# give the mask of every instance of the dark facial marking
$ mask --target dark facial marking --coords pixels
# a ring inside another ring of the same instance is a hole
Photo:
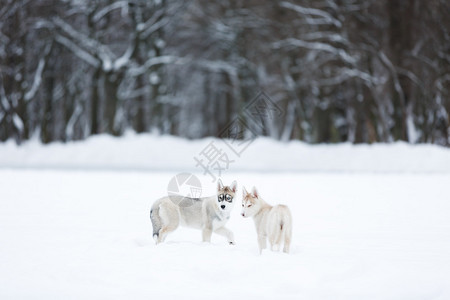
[[[221,202],[226,201],[230,203],[232,202],[233,197],[231,195],[227,194],[220,194],[218,197],[218,202]]]

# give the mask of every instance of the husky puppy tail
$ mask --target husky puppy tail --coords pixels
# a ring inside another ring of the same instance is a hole
[[[274,210],[274,215],[272,221],[270,236],[269,238],[273,249],[275,248],[277,251],[284,241],[284,244],[283,252],[289,252],[291,236],[292,234],[292,219],[290,211],[287,206],[283,205],[278,205],[273,208]]]
[[[153,231],[153,238],[155,241],[155,243],[157,243],[159,235],[159,233],[162,227],[161,219],[159,215],[159,209],[160,211],[159,203],[155,203],[152,207],[150,211],[150,218],[152,223]]]

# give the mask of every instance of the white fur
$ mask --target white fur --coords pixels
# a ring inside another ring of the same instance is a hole
[[[266,241],[268,238],[272,251],[279,249],[284,242],[283,252],[287,253],[289,252],[292,233],[292,217],[289,208],[284,205],[280,205],[272,206],[266,203],[260,196],[255,187],[253,187],[252,192],[249,194],[243,186],[242,217],[252,217],[255,223],[258,238],[258,242],[260,253],[266,248]]]
[[[177,229],[179,225],[202,230],[202,237],[204,242],[210,242],[212,233],[213,232],[226,237],[230,244],[235,244],[233,233],[228,229],[225,226],[229,219],[234,203],[234,198],[237,186],[236,180],[228,187],[224,186],[219,178],[217,189],[217,195],[198,199],[177,196],[165,197],[158,200],[153,204],[150,215],[153,227],[153,234],[156,244],[163,242],[168,234]],[[231,195],[231,201],[224,200]],[[187,203],[190,205],[179,205],[179,203]],[[222,199],[219,199],[219,195],[223,195]]]

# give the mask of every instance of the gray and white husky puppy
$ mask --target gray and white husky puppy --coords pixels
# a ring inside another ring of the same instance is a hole
[[[242,210],[241,215],[244,217],[253,217],[255,224],[258,238],[258,242],[260,253],[266,248],[266,239],[268,239],[271,246],[271,250],[278,250],[282,243],[284,242],[283,252],[288,253],[290,246],[292,234],[292,218],[291,213],[288,207],[284,205],[271,206],[262,199],[254,186],[251,193],[248,193],[243,186],[243,191]]]
[[[164,197],[156,200],[151,209],[150,213],[153,229],[153,237],[156,244],[163,242],[169,233],[177,229],[179,225],[202,230],[203,242],[210,242],[212,233],[213,232],[226,237],[229,244],[235,244],[233,232],[228,229],[225,226],[229,219],[234,203],[233,199],[235,195],[237,187],[236,180],[229,186],[224,186],[219,178],[217,188],[217,195],[200,198],[192,198],[180,196],[174,196]]]

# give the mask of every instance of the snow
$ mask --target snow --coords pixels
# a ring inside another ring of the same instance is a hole
[[[324,21],[325,22],[321,24],[332,24],[339,28],[342,27],[342,23],[324,10],[317,9],[311,8],[303,7],[299,5],[290,3],[291,2],[286,2],[282,1],[281,6],[295,11],[302,15],[306,15],[305,16],[309,15],[322,17],[322,21]]]
[[[239,146],[222,140],[210,138],[189,141],[180,138],[150,134],[141,134],[127,133],[123,138],[117,138],[106,135],[98,135],[83,142],[55,143],[46,146],[36,141],[29,141],[18,147],[12,140],[0,145],[0,168],[37,168],[107,170],[175,171],[184,172],[202,171],[196,165],[194,160],[211,142],[234,161],[228,168],[233,171],[292,172],[368,172],[401,173],[408,172],[445,173],[450,172],[450,149],[438,146],[425,144],[412,145],[400,142],[389,144],[359,145],[346,144],[326,145],[310,145],[300,142],[279,143],[267,138],[259,138],[251,142],[241,155],[237,156],[233,150],[240,150]]]
[[[403,144],[363,146],[341,145],[323,145],[311,146],[297,142],[282,144],[266,139],[258,139],[251,144],[221,176],[225,184],[238,180],[237,202],[228,226],[235,234],[236,246],[229,246],[223,237],[213,235],[211,244],[201,242],[201,232],[182,227],[167,238],[167,243],[155,246],[151,237],[149,209],[154,200],[167,194],[167,184],[173,176],[182,171],[195,171],[202,184],[203,195],[214,194],[215,184],[195,166],[193,157],[212,141],[224,147],[219,140],[209,139],[190,141],[169,137],[130,134],[121,139],[100,135],[83,142],[43,146],[36,142],[30,142],[18,147],[9,142],[0,146],[0,299],[148,299],[155,297],[172,299],[450,299],[450,203],[447,190],[450,179],[449,150],[437,146]],[[289,255],[265,251],[259,256],[253,221],[239,216],[242,185],[249,189],[254,185],[268,203],[285,203],[291,208],[294,224],[292,251]]]
[[[318,42],[310,42],[299,39],[293,38],[287,38],[287,39],[279,41],[272,45],[276,48],[280,48],[284,46],[292,46],[304,48],[314,50],[332,53],[342,58],[343,60],[353,66],[357,61],[356,59],[349,54],[344,50],[333,46],[326,43]]]
[[[45,61],[42,57],[39,61],[39,63],[35,73],[33,83],[31,88],[25,93],[24,98],[27,102],[34,98],[37,92],[42,81],[42,75],[45,65]]]

